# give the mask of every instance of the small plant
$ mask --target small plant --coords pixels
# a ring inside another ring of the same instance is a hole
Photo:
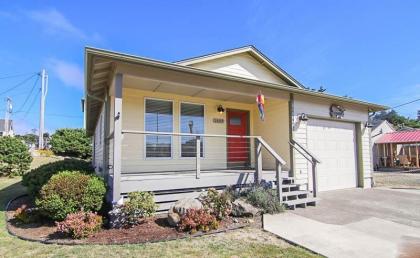
[[[27,205],[23,204],[22,206],[17,209],[16,210],[14,214],[14,218],[16,221],[20,223],[27,224],[35,222],[39,219],[39,215],[36,210],[32,208],[28,208]]]
[[[196,233],[198,231],[202,231],[206,232],[210,230],[216,229],[219,227],[219,223],[214,215],[210,214],[209,212],[204,209],[188,209],[186,214],[181,217],[181,221],[178,227],[179,231],[187,231],[192,233]]]
[[[86,211],[97,211],[101,208],[106,190],[105,185],[102,179],[98,177],[90,175],[86,175],[77,171],[65,171],[51,177],[47,184],[42,187],[39,197],[36,199],[35,203],[46,216],[54,220],[63,221],[68,214],[83,210]]]
[[[219,193],[216,189],[212,188],[209,188],[206,194],[200,196],[199,199],[203,205],[204,208],[214,215],[219,219],[222,219],[230,214],[232,210],[232,205],[230,195],[226,192]]]
[[[93,174],[94,171],[89,162],[83,160],[75,159],[65,159],[58,161],[43,165],[30,171],[23,176],[22,180],[22,184],[27,187],[28,192],[32,196],[38,196],[41,189],[50,179],[54,175],[64,171],[78,171],[84,174]]]
[[[158,206],[155,203],[153,194],[148,192],[136,191],[138,192],[132,192],[128,194],[128,199],[121,207],[121,224],[125,227],[127,227],[139,224],[141,219],[153,216]]]
[[[272,214],[277,213],[283,212],[284,210],[284,206],[280,203],[276,194],[275,190],[267,188],[265,188],[261,186],[254,186],[246,192],[245,196],[248,203],[263,210],[263,212]]]
[[[22,141],[17,138],[8,136],[0,136],[0,176],[9,176],[22,175],[28,171],[32,160],[32,158],[28,150],[28,148]]]
[[[102,217],[94,213],[90,212],[78,211],[80,212],[72,213],[67,215],[65,220],[61,222],[56,222],[57,230],[58,231],[63,233],[68,234],[73,238],[77,239],[89,237],[90,236],[101,229],[102,221]]]

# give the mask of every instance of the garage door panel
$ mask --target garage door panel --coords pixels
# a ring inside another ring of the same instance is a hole
[[[348,188],[356,187],[357,183],[355,140],[355,127],[353,123],[349,123],[333,121],[313,119],[309,119],[308,124],[307,137],[309,150],[315,154],[323,162],[318,165],[318,186],[320,191]]]

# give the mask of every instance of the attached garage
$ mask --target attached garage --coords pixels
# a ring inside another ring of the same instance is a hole
[[[322,162],[318,167],[318,174],[317,179],[319,191],[323,191],[348,188],[352,188],[357,186],[357,168],[356,135],[355,124],[353,123],[329,120],[313,119],[309,119],[307,126],[307,139],[308,149],[316,155]]]

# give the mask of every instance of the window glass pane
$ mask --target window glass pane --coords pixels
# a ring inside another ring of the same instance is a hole
[[[181,103],[181,122],[180,124],[182,133],[200,134],[204,134],[204,106],[195,104]],[[196,136],[182,136],[181,139],[181,157],[196,157]],[[203,139],[201,136],[200,152],[200,156],[203,157]]]
[[[172,102],[168,101],[158,100],[146,99],[145,116],[145,127],[146,131],[157,132],[173,132],[173,111]],[[146,135],[146,157],[171,157],[172,136],[152,135]]]
[[[231,117],[229,122],[231,126],[232,125],[241,125],[241,118],[239,117]]]

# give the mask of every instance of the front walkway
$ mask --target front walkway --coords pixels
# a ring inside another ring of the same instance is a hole
[[[264,229],[273,233],[287,240],[298,244],[323,255],[330,257],[420,257],[420,191],[405,191],[378,189],[348,189],[321,193],[317,207],[310,207],[287,212],[283,214],[264,216]]]

